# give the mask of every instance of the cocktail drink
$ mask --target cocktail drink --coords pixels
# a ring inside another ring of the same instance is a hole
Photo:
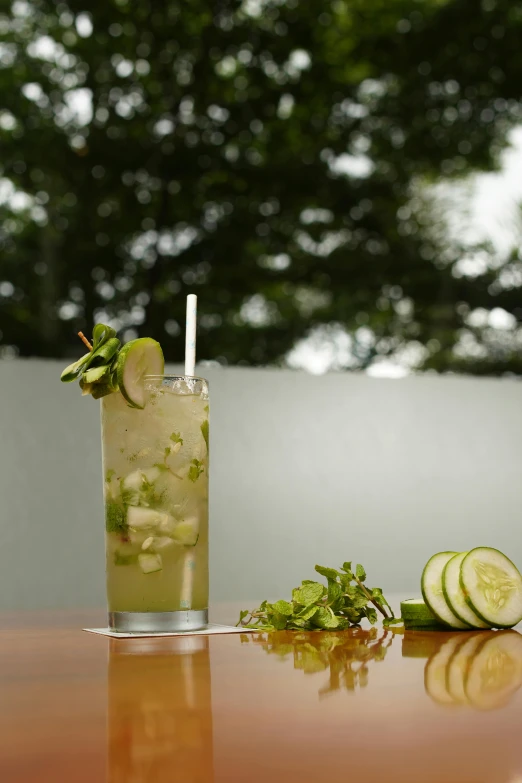
[[[90,351],[63,371],[61,381],[68,382],[78,380],[83,393],[101,401],[102,439],[105,514],[107,594],[110,627],[119,631],[147,633],[192,630],[205,627],[208,621],[208,525],[209,407],[207,382],[194,376],[195,346],[195,296],[189,296],[187,303],[187,344],[184,376],[165,376],[163,352],[158,342],[149,338],[136,339],[122,346],[111,327],[101,324],[94,326],[92,344],[80,333]]]
[[[208,602],[208,385],[203,379],[166,376],[145,377],[145,404],[143,409],[130,408],[121,394],[106,395],[102,401],[102,432],[106,538],[107,599],[111,626],[127,630],[191,629],[205,625]]]

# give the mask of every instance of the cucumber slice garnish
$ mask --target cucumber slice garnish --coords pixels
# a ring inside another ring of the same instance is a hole
[[[510,628],[522,621],[522,576],[514,564],[498,550],[486,547],[479,547],[470,551],[463,559],[460,570],[460,584],[469,607],[488,625],[499,628]]]
[[[508,631],[500,633],[481,634],[485,639],[470,662],[465,680],[465,690],[469,703],[474,707],[482,710],[497,709],[506,704],[510,697],[522,684],[522,637],[518,632]]]
[[[443,570],[442,577],[442,584],[444,596],[448,605],[456,617],[462,621],[475,628],[484,629],[490,628],[490,625],[482,620],[470,607],[466,602],[466,597],[460,585],[460,570],[462,562],[468,553],[464,552],[456,555],[448,561]]]
[[[455,705],[456,703],[452,696],[449,692],[447,686],[447,667],[450,660],[453,656],[457,647],[461,642],[460,636],[453,636],[442,645],[439,651],[432,656],[426,665],[424,676],[425,689],[432,699],[436,702],[443,705]]]
[[[461,630],[471,628],[468,624],[461,621],[453,612],[448,605],[443,594],[442,581],[442,572],[447,562],[458,553],[451,551],[447,551],[436,554],[429,560],[424,569],[421,580],[421,589],[424,600],[435,616],[441,623],[455,629]]]
[[[162,375],[164,370],[164,358],[160,344],[151,338],[139,338],[123,345],[118,356],[117,374],[118,384],[121,392],[129,406],[140,409],[145,408],[146,396],[144,380],[146,375]]]
[[[467,703],[467,699],[465,689],[465,680],[470,662],[478,648],[482,643],[484,635],[480,632],[475,632],[467,637],[458,647],[448,663],[447,670],[447,678],[446,682],[448,691],[456,703],[461,704]]]
[[[405,600],[400,603],[401,617],[406,620],[419,621],[421,625],[423,621],[428,621],[432,623],[437,623],[437,619],[422,598],[414,598]]]

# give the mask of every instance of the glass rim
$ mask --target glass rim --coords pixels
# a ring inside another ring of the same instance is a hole
[[[200,381],[208,384],[208,379],[204,378],[200,376],[182,375],[166,374],[149,374],[144,376],[144,381],[153,380],[163,380],[167,379],[172,381],[181,380]]]

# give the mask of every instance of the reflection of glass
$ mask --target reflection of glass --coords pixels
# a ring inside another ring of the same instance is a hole
[[[394,636],[388,631],[380,632],[376,629],[364,630],[360,628],[352,628],[347,631],[339,632],[332,631],[296,633],[275,632],[241,635],[241,642],[259,644],[267,653],[278,656],[285,660],[292,656],[294,668],[303,670],[307,674],[316,673],[329,670],[330,676],[329,682],[318,691],[321,698],[337,690],[355,691],[357,687],[365,687],[368,682],[368,663],[373,660],[378,661],[383,660]]]
[[[146,385],[148,396],[144,410],[129,407],[120,394],[107,395],[102,401],[102,439],[105,485],[107,594],[110,626],[123,631],[160,631],[189,630],[203,627],[207,623],[208,584],[208,385],[203,379],[168,376],[149,376]]]
[[[175,779],[187,783],[213,783],[213,765],[211,688],[208,638],[191,636],[179,638],[155,638],[121,641],[111,640],[108,674],[108,783],[172,783]]]
[[[474,633],[432,634],[433,642],[439,637],[438,649],[431,650],[429,659],[425,668],[425,689],[432,700],[441,705],[450,706],[466,705],[478,710],[498,709],[505,706],[522,684],[522,635],[515,631],[483,631]],[[409,642],[409,656],[416,644],[421,651],[428,643],[426,639],[408,639],[406,634],[403,644]]]

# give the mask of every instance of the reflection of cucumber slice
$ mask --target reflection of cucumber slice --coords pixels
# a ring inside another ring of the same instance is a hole
[[[437,621],[437,619],[426,604],[422,598],[413,598],[400,602],[401,617],[404,619],[408,619],[413,621],[417,620],[421,621],[426,620],[432,622],[432,623]]]
[[[448,691],[446,681],[446,672],[448,664],[456,649],[462,640],[460,636],[453,636],[442,645],[439,651],[432,656],[426,665],[424,677],[425,688],[430,697],[436,702],[442,705],[455,705],[455,701]]]
[[[403,618],[405,630],[418,631],[434,631],[432,630],[441,631],[447,630],[447,626],[445,626],[436,620],[419,620],[407,618]]]
[[[434,633],[429,629],[419,629],[413,634],[407,629],[402,638],[402,657],[415,658],[423,658],[428,659],[440,650],[447,636],[445,635]]]
[[[440,622],[454,629],[468,629],[469,625],[461,621],[451,610],[445,600],[442,587],[442,573],[445,565],[452,557],[459,553],[447,551],[436,554],[429,560],[424,569],[421,579],[421,588],[423,597],[426,603]]]
[[[504,705],[512,694],[522,686],[522,636],[515,631],[482,633],[483,642],[470,663],[465,680],[465,690],[469,702],[473,707],[484,710],[498,708]]]
[[[192,517],[186,519],[175,526],[172,536],[176,543],[186,546],[195,546],[198,540],[199,534],[199,521],[197,517]]]
[[[464,684],[469,665],[474,654],[482,642],[483,636],[481,632],[475,632],[467,637],[457,649],[448,664],[446,684],[449,692],[455,702],[462,704],[467,703],[467,699]]]
[[[143,553],[138,556],[138,560],[141,571],[145,574],[148,574],[160,571],[162,570],[162,559],[159,554],[147,553]]]
[[[460,571],[460,582],[468,605],[483,621],[494,627],[501,628],[510,628],[522,621],[522,576],[514,564],[498,550],[486,547],[480,547],[470,551],[463,560]]]
[[[490,626],[477,616],[475,612],[467,605],[465,595],[460,585],[460,570],[462,562],[468,553],[464,552],[456,555],[448,561],[443,570],[442,577],[442,584],[444,596],[448,605],[455,615],[462,621],[475,628],[489,628]]]
[[[126,343],[119,352],[117,373],[119,388],[130,407],[144,409],[146,399],[144,381],[145,375],[162,375],[164,370],[164,358],[160,343],[150,338],[142,338]]]

